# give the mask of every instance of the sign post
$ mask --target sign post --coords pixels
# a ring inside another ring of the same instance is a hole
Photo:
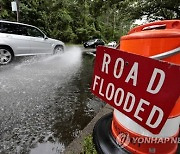
[[[12,11],[16,12],[17,16],[17,22],[19,22],[19,0],[14,0],[16,1],[11,2]]]

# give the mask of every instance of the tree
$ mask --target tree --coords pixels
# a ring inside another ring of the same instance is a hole
[[[7,19],[5,20],[9,19],[8,20],[16,21],[16,14],[15,13],[11,11],[11,0],[0,0],[0,6],[1,10],[0,11],[0,19]]]
[[[134,19],[139,19],[145,16],[149,21],[160,20],[177,19],[179,19],[180,17],[180,1],[178,0],[132,0],[134,1],[129,0],[129,7],[127,7],[129,13],[131,18]]]
[[[137,19],[145,18],[149,21],[169,19],[180,19],[180,0],[110,0],[112,1],[106,0],[47,0],[19,0],[20,4],[20,22],[34,25],[46,32],[48,36],[59,39],[65,42],[81,43],[90,39],[95,38],[101,38],[108,42],[109,41],[114,40],[119,41],[120,36],[124,35],[128,32],[131,27],[133,22]],[[0,0],[0,19],[4,19],[12,21],[16,21],[16,13],[11,11],[11,0]]]

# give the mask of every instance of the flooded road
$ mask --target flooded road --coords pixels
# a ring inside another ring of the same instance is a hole
[[[93,63],[94,57],[92,56],[83,54],[80,48],[72,47],[62,55],[30,57],[17,58],[14,62],[9,65],[4,66],[0,66],[0,154],[57,154],[63,152],[67,145],[73,140],[98,112],[100,108],[104,105],[101,101],[91,94],[90,89],[93,67]]]

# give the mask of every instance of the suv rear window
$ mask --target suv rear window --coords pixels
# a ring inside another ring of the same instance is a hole
[[[6,23],[0,22],[0,32],[3,33],[13,34],[20,35],[35,37],[44,37],[44,34],[43,34],[37,29],[36,28],[24,25],[20,25],[11,23]]]
[[[22,27],[20,27],[20,25],[9,23],[1,23],[0,28],[1,26],[0,31],[2,33],[14,34],[21,35],[26,35],[23,31]]]
[[[9,23],[1,23],[1,30],[0,31],[3,33],[8,33],[12,34],[13,33],[14,35],[15,30],[15,26]]]

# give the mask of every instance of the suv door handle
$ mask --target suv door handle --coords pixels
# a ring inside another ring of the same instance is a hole
[[[11,38],[13,37],[10,35],[6,35],[6,37]]]

